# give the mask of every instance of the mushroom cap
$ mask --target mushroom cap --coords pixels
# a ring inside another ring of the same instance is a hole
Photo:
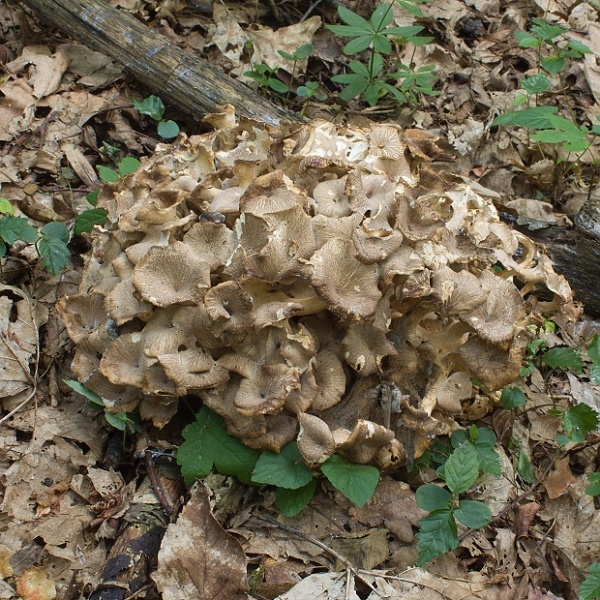
[[[462,408],[461,401],[473,397],[473,386],[470,377],[465,373],[460,371],[453,373],[442,382],[437,391],[436,398],[438,407],[447,414],[462,414]]]
[[[357,464],[366,464],[370,462],[378,455],[382,448],[392,441],[395,437],[394,432],[374,422],[362,419],[359,419],[351,433],[345,430],[335,430],[333,434],[336,441],[336,451],[350,461]]]
[[[215,223],[206,220],[198,222],[184,235],[183,242],[189,245],[196,255],[208,263],[210,271],[213,272],[226,263],[233,253],[235,249],[237,241],[234,232],[223,223]]]
[[[195,347],[171,354],[164,354],[158,357],[158,361],[164,369],[166,374],[176,387],[180,396],[196,390],[220,386],[226,383],[229,378],[229,372],[223,367],[217,364],[207,351],[199,347]]]
[[[157,361],[147,357],[144,352],[145,341],[142,335],[138,332],[134,333],[123,334],[109,344],[104,353],[100,363],[100,368],[104,376],[114,384],[126,386],[133,386],[141,389],[145,387],[146,379],[146,372],[149,366]]]
[[[225,332],[235,334],[248,331],[252,326],[252,316],[251,312],[253,307],[252,298],[237,281],[226,281],[209,289],[204,296],[204,306],[212,324],[213,334],[218,337],[222,336]]]
[[[403,157],[406,149],[406,144],[401,140],[399,132],[393,127],[388,125],[372,125],[369,134],[369,153],[374,156],[396,160]]]
[[[321,182],[316,185],[313,191],[313,197],[315,201],[316,209],[316,213],[333,218],[339,218],[347,216],[351,214],[349,198],[346,194],[346,182],[347,176],[337,179],[332,179]]]
[[[342,341],[345,362],[357,373],[362,377],[381,372],[381,363],[384,357],[396,354],[396,348],[388,340],[385,332],[364,321],[350,325]]]
[[[298,448],[305,462],[310,466],[320,465],[334,454],[336,447],[335,441],[331,431],[326,423],[315,415],[301,413],[297,415],[300,428],[297,437]]]
[[[283,364],[275,364],[273,365],[261,365],[257,375],[251,379],[242,379],[234,400],[234,404],[239,413],[246,416],[253,416],[261,414],[271,414],[279,412],[282,408],[288,395],[293,390],[300,387],[298,370]]]
[[[76,344],[85,340],[89,342],[90,335],[97,339],[99,343],[106,345],[115,335],[111,328],[111,320],[104,306],[104,296],[98,293],[80,294],[69,296],[65,296],[57,302],[56,307],[67,329],[68,335]]]
[[[340,317],[355,320],[368,317],[374,313],[378,302],[382,295],[378,287],[378,267],[374,265],[366,265],[357,260],[354,256],[354,248],[351,240],[334,239],[325,243],[323,247],[316,251],[309,261],[313,268],[311,282],[319,294],[328,304],[328,308]]]
[[[193,303],[197,304],[201,302],[206,291],[210,286],[210,275],[209,264],[195,253],[190,246],[181,242],[176,242],[165,248],[153,248],[136,265],[133,274],[133,284],[143,299],[158,307],[164,307],[173,304]]]
[[[342,363],[336,354],[329,349],[325,348],[316,355],[314,368],[315,378],[318,387],[318,391],[312,402],[311,410],[316,411],[322,411],[331,408],[340,401],[346,390],[346,375]]]

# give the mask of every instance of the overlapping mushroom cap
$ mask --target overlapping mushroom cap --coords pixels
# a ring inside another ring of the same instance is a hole
[[[485,393],[502,387],[517,377],[527,342],[527,326],[536,319],[524,297],[539,286],[554,295],[553,302],[535,304],[537,311],[563,311],[569,318],[578,314],[566,281],[555,273],[542,250],[500,221],[492,201],[458,178],[445,190],[439,177],[420,178],[437,149],[432,136],[387,125],[337,127],[330,123],[285,124],[276,129],[248,120],[235,123],[230,110],[207,118],[217,130],[188,139],[183,134],[174,146],[163,145],[134,173],[103,189],[98,205],[107,209],[112,225],[95,231],[78,296],[65,297],[56,305],[77,348],[72,368],[79,380],[104,398],[108,410],[131,410],[138,406],[143,417],[162,427],[174,412],[177,397],[193,393],[224,418],[229,431],[252,447],[276,450],[295,438],[307,463],[317,465],[336,452],[354,461],[387,467],[407,460],[401,442],[409,441],[416,454],[423,451],[434,434],[450,431],[464,404],[476,394],[470,380],[475,377]],[[424,181],[438,181],[436,189],[428,189]]]

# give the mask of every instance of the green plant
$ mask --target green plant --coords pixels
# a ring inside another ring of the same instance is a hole
[[[104,412],[104,416],[108,424],[120,431],[134,433],[142,431],[137,415],[130,415],[124,412],[114,413],[108,412],[100,396],[87,388],[76,380],[65,379],[64,382],[77,393],[85,397],[93,408]]]
[[[589,476],[590,485],[585,489],[585,493],[592,496],[596,496],[600,495],[600,472],[595,472],[588,475]]]
[[[566,69],[570,60],[579,60],[586,54],[593,54],[592,50],[583,43],[566,38],[567,29],[557,25],[552,25],[539,18],[533,18],[530,31],[517,31],[515,35],[521,48],[537,48],[537,73],[523,79],[520,86],[525,93],[518,96],[515,102],[515,108],[531,104],[532,99],[536,105],[500,115],[493,120],[492,125],[518,126],[534,130],[531,139],[540,143],[560,145],[568,152],[579,153],[576,161],[588,150],[594,139],[600,132],[600,124],[593,125],[589,128],[578,123],[576,117],[571,111],[568,118],[559,115],[557,106],[539,106],[540,96],[555,87],[564,97],[566,106],[569,106],[562,74]]]
[[[165,120],[163,119],[166,108],[162,100],[156,96],[152,95],[140,101],[133,100],[133,107],[141,114],[148,116],[156,122],[157,126],[157,132],[160,137],[164,139],[173,139],[179,134],[180,130],[178,125],[172,120]]]
[[[549,413],[559,417],[563,433],[556,437],[557,444],[564,446],[570,443],[580,443],[584,441],[587,434],[597,429],[600,422],[598,412],[586,404],[582,403],[572,407],[553,408]]]
[[[368,20],[342,6],[338,7],[338,14],[345,25],[327,25],[334,34],[354,38],[343,47],[344,54],[358,54],[368,49],[369,54],[366,64],[358,60],[351,60],[348,65],[351,72],[332,77],[332,81],[346,85],[340,94],[341,99],[347,101],[362,95],[370,106],[375,106],[381,98],[389,94],[400,104],[415,103],[417,99],[416,94],[437,95],[432,86],[436,79],[433,73],[434,67],[428,66],[416,69],[412,61],[407,65],[397,62],[390,68],[384,57],[392,53],[392,39],[396,43],[404,45],[412,43],[415,47],[429,42],[431,38],[417,36],[424,28],[420,26],[390,27],[393,19],[392,4],[381,3]],[[410,6],[419,12],[417,7],[412,7],[409,2],[401,2],[402,7]],[[398,87],[397,81],[401,82]]]
[[[183,430],[184,443],[180,445],[177,460],[188,487],[197,479],[205,476],[214,468],[222,474],[233,475],[245,483],[268,484],[276,487],[275,504],[284,515],[295,516],[311,501],[316,489],[318,472],[308,467],[302,460],[296,442],[290,442],[278,453],[270,451],[259,452],[244,445],[239,439],[227,434],[222,418],[203,406],[192,423]],[[379,480],[379,471],[374,467],[349,463],[335,454],[320,466],[320,472],[343,494],[360,507],[364,505],[372,495]]]
[[[600,561],[589,565],[588,575],[582,583],[579,590],[579,596],[580,600],[594,600],[600,598]]]
[[[488,506],[482,502],[459,498],[470,489],[482,473],[501,475],[500,459],[494,448],[496,440],[494,433],[486,428],[478,428],[474,425],[467,430],[459,430],[454,432],[451,439],[453,450],[441,466],[437,470],[447,487],[443,487],[433,484],[424,484],[417,489],[415,499],[418,506],[430,513],[419,521],[417,566],[421,566],[458,546],[458,532],[456,520],[468,527],[476,529],[483,527],[491,520],[492,514]]]

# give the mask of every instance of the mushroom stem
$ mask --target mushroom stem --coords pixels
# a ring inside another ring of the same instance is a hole
[[[302,310],[298,312],[294,311],[296,316],[304,316],[318,313],[327,309],[328,307],[327,303],[321,298],[317,294],[304,298],[290,298],[290,301],[303,306]]]

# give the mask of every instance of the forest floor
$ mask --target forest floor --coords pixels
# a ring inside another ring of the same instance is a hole
[[[600,387],[591,372],[599,358],[589,346],[600,324],[582,310],[549,318],[536,333],[540,352],[530,351],[526,373],[514,384],[525,394],[527,410],[504,410],[496,394],[494,408],[460,422],[494,430],[503,474],[479,482],[469,497],[485,502],[497,518],[475,532],[459,525],[459,548],[417,569],[417,522],[426,514],[414,501],[416,488],[436,475],[430,467],[383,476],[372,499],[359,509],[325,483],[298,517],[282,517],[275,506],[273,489],[247,486],[231,477],[211,474],[192,496],[178,520],[174,514],[161,544],[157,570],[143,582],[135,598],[286,599],[398,598],[575,599],[591,565],[600,557],[600,515],[598,498],[589,493],[590,476],[600,470],[600,438],[595,421],[580,439],[568,429],[569,409],[581,404],[600,410]],[[416,4],[419,16],[397,3],[393,9],[393,26],[419,25],[431,39],[424,45],[395,44],[385,56],[422,76],[406,89],[414,95],[403,105],[389,92],[366,103],[365,98],[339,99],[342,86],[331,78],[348,72],[349,60],[368,61],[367,53],[343,54],[349,39],[324,27],[340,22],[338,3],[368,19],[378,6],[372,2],[215,2],[168,0],[110,0],[111,5],[131,14],[180,47],[191,50],[252,87],[262,78],[259,92],[305,117],[361,127],[374,120],[429,132],[437,138],[439,171],[471,182],[494,199],[498,211],[524,231],[550,227],[570,227],[584,204],[598,201],[597,152],[590,130],[600,116],[600,26],[597,5],[566,0],[431,0]],[[67,267],[53,276],[37,258],[36,247],[0,230],[9,247],[0,277],[0,599],[48,600],[87,597],[106,576],[107,557],[132,505],[160,505],[146,479],[145,449],[170,450],[181,443],[181,429],[194,418],[184,408],[162,429],[142,423],[141,430],[127,437],[121,458],[112,463],[106,456],[107,440],[121,441],[99,411],[63,383],[72,375],[73,345],[54,307],[64,294],[76,294],[89,242],[87,234],[71,239]],[[96,166],[116,167],[123,158],[151,156],[161,143],[156,122],[133,108],[132,99],[141,101],[155,93],[126,75],[118,63],[47,27],[17,1],[0,1],[0,212],[26,217],[37,229],[50,222],[72,223],[75,216],[91,208],[86,197],[101,185]],[[558,143],[541,147],[531,138],[537,130],[490,125],[495,118],[513,110],[526,95],[521,81],[540,74],[549,79],[549,89],[539,93],[538,103],[556,107],[563,118],[552,130]],[[514,32],[531,31],[533,17],[566,30],[538,46],[520,43]],[[173,120],[187,136],[204,134],[210,127],[168,105],[163,121]],[[565,57],[554,74],[539,69],[540,61],[563,50],[571,40],[592,50]],[[543,362],[545,349],[578,348],[574,364]],[[306,44],[314,45],[309,59],[286,60],[278,51],[292,54]],[[564,127],[564,118],[589,128],[581,133]],[[135,597],[123,589],[110,598]],[[399,81],[382,75],[380,82],[397,85]],[[561,446],[555,437],[572,434]]]

